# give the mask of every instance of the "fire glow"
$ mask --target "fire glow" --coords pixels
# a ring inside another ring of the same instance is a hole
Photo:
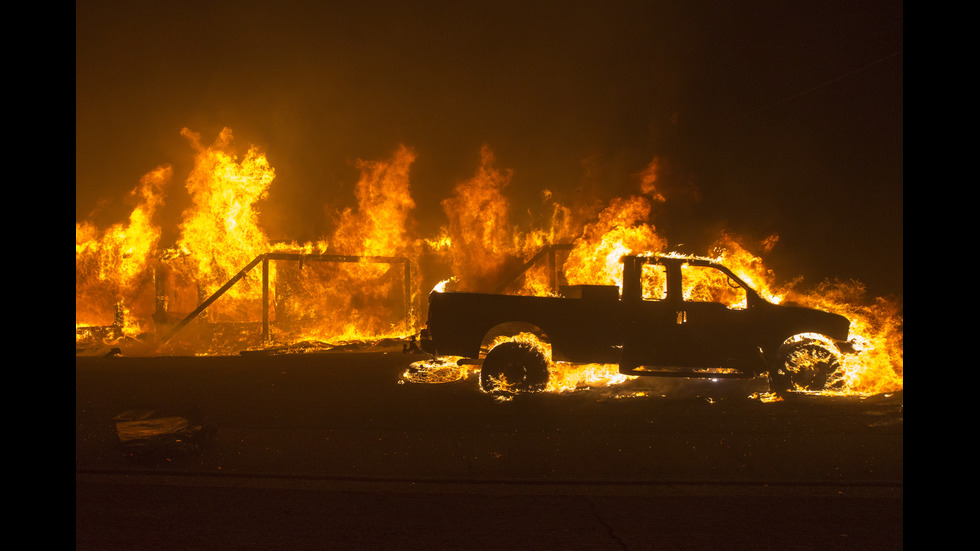
[[[137,201],[127,221],[101,230],[89,222],[76,223],[76,348],[127,342],[147,353],[224,354],[247,348],[407,338],[419,330],[418,304],[424,299],[424,267],[436,263],[450,267],[453,279],[442,284],[453,290],[491,291],[517,266],[552,244],[568,245],[557,271],[545,261],[533,264],[505,292],[526,295],[554,294],[557,276],[563,285],[621,285],[623,254],[668,254],[670,245],[651,222],[654,205],[667,201],[656,189],[657,159],[642,170],[639,193],[580,209],[559,203],[544,189],[536,227],[522,228],[510,219],[514,210],[506,191],[512,173],[498,167],[492,151],[485,147],[474,176],[459,183],[442,205],[447,221],[437,236],[416,236],[409,173],[417,155],[409,147],[400,147],[386,160],[356,162],[361,175],[354,192],[357,206],[341,210],[332,233],[310,243],[272,243],[260,224],[258,204],[267,198],[276,171],[254,146],[240,159],[232,153],[232,131],[224,129],[211,145],[203,145],[200,136],[186,129],[181,131],[195,152],[195,164],[184,182],[192,204],[183,214],[176,242],[168,248],[159,242],[163,231],[153,221],[174,175],[172,167],[162,166],[147,173],[132,192]],[[861,354],[845,357],[843,393],[879,393],[903,388],[903,335],[901,310],[894,300],[868,299],[860,282],[826,282],[810,290],[776,286],[773,274],[750,249],[768,252],[778,237],[753,245],[724,233],[707,254],[727,266],[771,302],[793,302],[845,315],[852,321],[852,335],[865,346]],[[550,361],[552,376],[547,391],[562,392],[586,385],[614,384],[627,379],[612,366],[582,366]],[[710,294],[729,287],[707,281],[684,291],[737,308],[737,298]],[[219,297],[171,341],[157,342],[210,297],[220,292]],[[229,288],[227,284],[244,266],[268,254],[261,278],[245,273]]]

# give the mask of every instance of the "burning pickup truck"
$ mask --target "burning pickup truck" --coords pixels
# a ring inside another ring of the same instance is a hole
[[[548,361],[540,346],[499,337],[529,332],[551,347],[552,359],[566,362],[618,364],[619,372],[626,375],[701,378],[750,378],[767,373],[773,391],[824,389],[838,379],[842,354],[854,351],[847,341],[850,321],[842,316],[813,309],[769,303],[728,268],[709,259],[673,256],[624,256],[622,290],[617,285],[582,285],[561,287],[561,296],[528,296],[434,291],[430,294],[427,324],[419,337],[422,348],[433,355],[464,357],[460,362],[482,363],[479,383],[486,392],[514,392],[543,390],[549,381]]]

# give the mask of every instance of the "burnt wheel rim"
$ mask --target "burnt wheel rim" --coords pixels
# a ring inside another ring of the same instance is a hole
[[[788,378],[793,387],[803,390],[821,390],[825,388],[829,378],[840,366],[839,361],[836,354],[824,346],[813,343],[806,343],[793,347],[786,355],[782,363],[781,369]]]
[[[548,381],[547,363],[542,353],[532,346],[517,342],[508,342],[500,345],[491,350],[484,361],[481,371],[481,385],[484,391],[494,393],[510,393],[539,391],[544,389]]]

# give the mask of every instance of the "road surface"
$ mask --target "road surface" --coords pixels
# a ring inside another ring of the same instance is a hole
[[[563,394],[525,395],[506,401],[481,393],[474,377],[443,384],[416,384],[402,377],[409,364],[422,358],[393,349],[367,352],[217,357],[109,358],[76,356],[76,549],[688,549],[704,548],[897,549],[903,544],[903,393],[865,397],[792,396],[778,402],[766,398],[764,381],[698,381],[646,379]],[[134,414],[189,423],[183,431],[158,430],[156,437],[121,441]]]

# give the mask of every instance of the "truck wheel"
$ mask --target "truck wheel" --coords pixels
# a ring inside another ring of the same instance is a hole
[[[533,392],[542,390],[546,387],[549,375],[547,362],[543,354],[534,346],[524,343],[511,341],[501,344],[493,348],[487,355],[482,365],[480,379],[482,390],[491,393],[504,393]]]
[[[838,352],[829,345],[816,340],[808,339],[787,345],[781,348],[774,366],[770,369],[770,386],[774,392],[799,390],[817,391],[826,388],[831,376],[841,367]]]

